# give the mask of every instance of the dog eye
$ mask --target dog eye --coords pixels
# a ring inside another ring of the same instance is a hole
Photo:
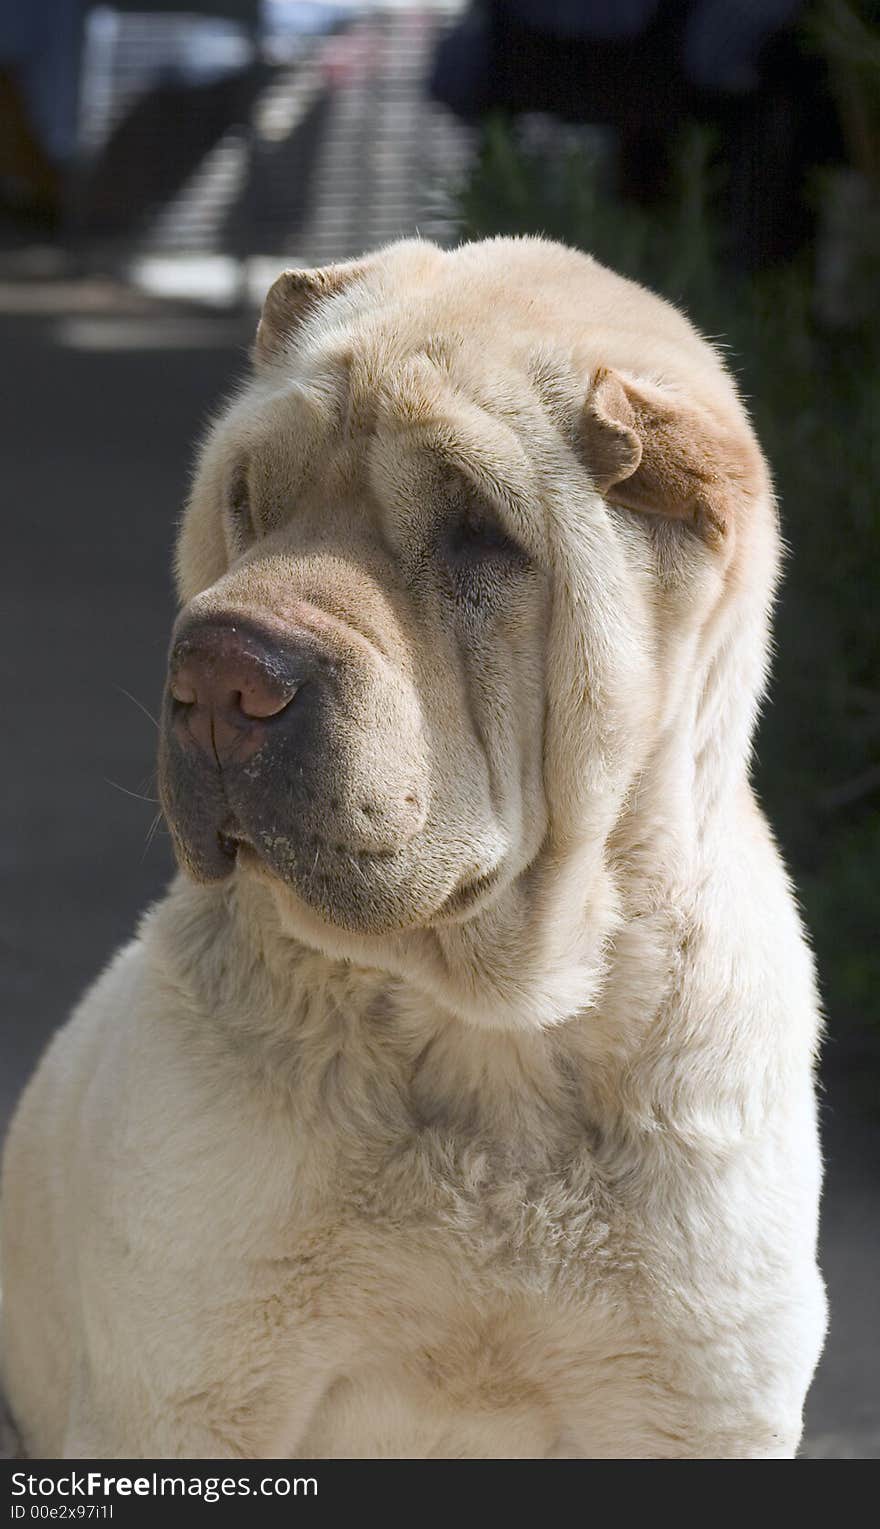
[[[521,549],[491,515],[475,507],[468,507],[456,520],[449,533],[448,543],[450,554],[456,562],[475,561],[501,557],[522,559],[526,556]]]
[[[229,487],[226,506],[228,518],[237,544],[243,548],[255,537],[255,529],[250,504],[250,496],[246,468],[240,467],[234,474]]]

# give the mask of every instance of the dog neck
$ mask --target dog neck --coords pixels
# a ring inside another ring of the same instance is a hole
[[[680,778],[680,761],[661,751],[603,838],[584,847],[547,846],[530,870],[469,922],[380,941],[336,932],[289,912],[285,890],[247,869],[217,887],[199,887],[180,876],[160,916],[163,949],[170,955],[177,980],[192,994],[200,1010],[220,1016],[230,1031],[257,1032],[277,1051],[316,1003],[360,1017],[390,1004],[403,1027],[422,1037],[450,1026],[499,1040],[545,1034],[581,1020],[595,1061],[608,1051],[620,1055],[638,1042],[664,992],[704,859],[705,827],[694,817],[694,795]]]

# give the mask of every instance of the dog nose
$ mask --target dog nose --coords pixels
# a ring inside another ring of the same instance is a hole
[[[205,621],[182,632],[173,649],[169,665],[169,691],[175,706],[175,724],[179,733],[219,760],[232,755],[239,762],[252,756],[264,743],[270,722],[288,709],[300,687],[300,681],[288,672],[285,660],[271,639],[242,624]]]

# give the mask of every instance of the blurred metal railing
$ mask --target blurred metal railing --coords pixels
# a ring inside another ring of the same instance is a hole
[[[462,0],[320,0],[266,0],[261,7],[246,0],[152,5],[127,3],[94,7],[87,18],[83,52],[78,167],[72,199],[72,222],[80,245],[109,246],[136,254],[276,255],[316,262],[339,258],[415,229],[442,240],[449,232],[448,191],[463,169],[471,146],[468,132],[449,112],[428,100],[424,83],[439,34],[461,8]]]

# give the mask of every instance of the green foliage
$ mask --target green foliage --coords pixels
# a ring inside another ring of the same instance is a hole
[[[775,474],[789,554],[785,584],[777,614],[775,676],[757,744],[756,782],[793,871],[817,949],[827,1008],[832,1015],[876,1015],[880,982],[880,624],[877,611],[880,558],[880,313],[875,309],[853,329],[828,332],[816,318],[812,271],[798,265],[748,278],[734,276],[719,264],[711,142],[695,129],[682,145],[679,190],[662,216],[622,204],[602,188],[602,158],[586,143],[551,153],[525,150],[505,123],[491,120],[485,128],[481,153],[460,196],[461,233],[472,238],[498,233],[543,233],[580,247],[682,305],[705,334],[722,344],[747,399]]]
[[[803,31],[803,44],[823,56],[827,63],[851,159],[875,184],[880,178],[880,3],[876,0],[816,0],[814,7],[808,11]]]

